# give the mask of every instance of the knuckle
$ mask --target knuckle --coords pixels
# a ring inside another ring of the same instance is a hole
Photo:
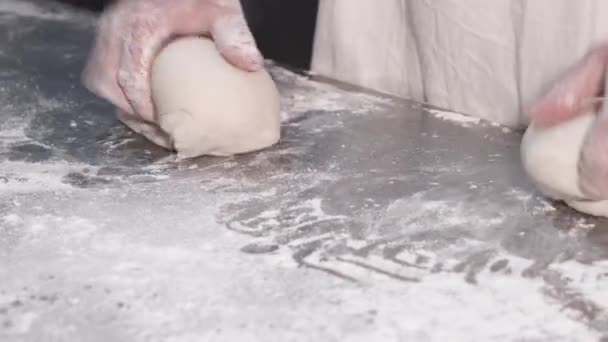
[[[129,102],[132,104],[138,115],[145,119],[149,119],[152,115],[149,103],[151,101],[149,88],[146,76],[128,69],[121,68],[117,74],[118,81],[123,93]]]
[[[128,88],[132,82],[131,82],[130,78],[130,74],[128,71],[121,68],[117,73],[117,80],[120,85],[124,88]]]
[[[119,84],[127,96],[128,97],[132,97],[129,95],[136,95],[146,90],[144,86],[142,86],[146,83],[142,81],[140,76],[127,69],[120,69],[117,74],[117,80]]]

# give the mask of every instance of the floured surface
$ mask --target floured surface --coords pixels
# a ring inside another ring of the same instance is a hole
[[[457,114],[426,113],[421,106],[345,91],[299,77],[272,65],[271,70],[283,94],[284,142],[266,152],[225,159],[204,158],[175,165],[173,157],[126,130],[114,119],[113,109],[77,86],[77,78],[92,32],[80,24],[28,16],[0,16],[0,107],[0,341],[75,340],[98,341],[186,341],[219,340],[279,341],[520,340],[593,341],[608,334],[608,227],[604,221],[592,221],[561,205],[544,201],[527,181],[519,162],[519,135],[488,124],[463,121]]]

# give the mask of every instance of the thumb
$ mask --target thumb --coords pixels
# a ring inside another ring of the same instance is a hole
[[[263,66],[263,58],[257,47],[253,36],[247,25],[244,16],[240,13],[236,14],[231,14],[222,16],[215,20],[211,28],[211,35],[215,43],[218,50],[227,61],[237,67],[246,71],[255,71],[260,70]]]

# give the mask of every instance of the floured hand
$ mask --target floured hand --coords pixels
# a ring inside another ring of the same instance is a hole
[[[604,96],[608,58],[608,45],[603,45],[595,48],[562,78],[553,87],[546,95],[533,105],[530,111],[530,119],[538,126],[551,126],[568,120],[587,112],[591,109],[599,113],[595,122],[588,134],[582,148],[579,161],[579,185],[583,193],[591,199],[597,200],[608,199],[608,106],[601,106],[602,102],[597,99]]]
[[[100,17],[96,40],[83,74],[83,82],[90,91],[116,105],[122,112],[133,115],[144,121],[155,122],[156,118],[150,90],[150,73],[152,62],[165,43],[172,37],[186,35],[208,35],[212,37],[218,50],[227,61],[243,70],[254,71],[262,68],[263,60],[244,18],[241,6],[238,0],[119,0]]]

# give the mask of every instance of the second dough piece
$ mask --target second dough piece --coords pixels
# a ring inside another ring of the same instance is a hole
[[[596,119],[596,114],[591,111],[566,122],[547,128],[541,128],[532,123],[527,130],[522,140],[521,151],[522,160],[525,171],[543,194],[555,200],[562,200],[567,204],[577,210],[591,215],[608,217],[608,200],[596,201],[588,199],[579,188],[579,179],[578,164],[582,147],[587,134]]]

